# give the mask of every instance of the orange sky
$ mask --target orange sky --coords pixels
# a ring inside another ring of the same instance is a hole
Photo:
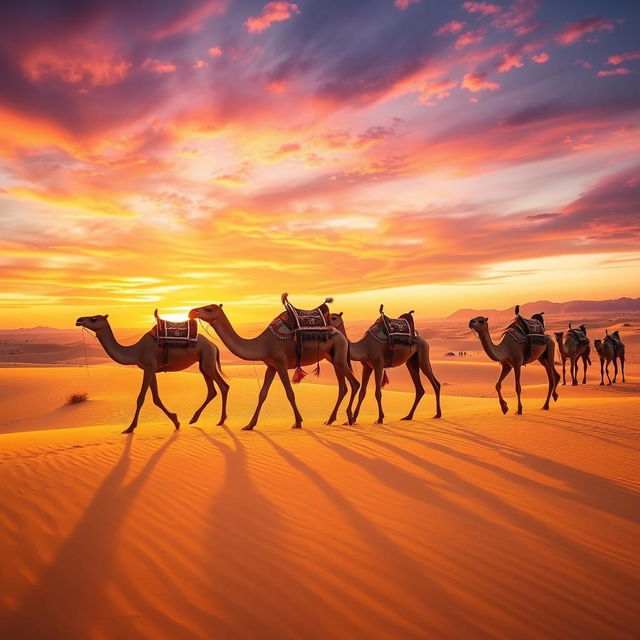
[[[129,3],[87,3],[85,7],[43,4],[39,20],[16,5],[1,23],[0,166],[0,328],[41,325],[69,327],[79,315],[109,312],[115,326],[147,326],[156,307],[176,319],[192,306],[221,301],[238,322],[268,320],[280,311],[279,295],[286,290],[299,306],[313,305],[330,295],[354,320],[373,318],[381,301],[394,316],[411,307],[421,316],[443,316],[461,307],[503,307],[532,300],[598,299],[640,295],[640,175],[639,8],[635,2],[556,3],[539,1],[434,3],[423,0],[240,2],[190,0],[184,3],[158,2],[153,14]]]

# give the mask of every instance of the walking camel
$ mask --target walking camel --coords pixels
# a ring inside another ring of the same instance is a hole
[[[259,336],[249,339],[239,336],[220,305],[211,304],[206,306],[192,309],[189,313],[189,318],[199,318],[209,323],[229,350],[239,358],[249,361],[262,361],[267,367],[255,410],[251,420],[242,430],[252,430],[257,423],[261,408],[267,397],[269,389],[277,372],[283,385],[289,402],[293,410],[295,421],[292,428],[301,428],[303,420],[297,406],[294,392],[288,376],[288,370],[295,369],[326,359],[333,365],[338,382],[338,397],[334,408],[325,424],[332,424],[336,419],[340,405],[347,392],[346,377],[352,390],[347,408],[348,423],[353,424],[352,407],[354,398],[360,385],[349,367],[347,358],[348,348],[348,340],[338,331],[330,331],[324,340],[309,340],[301,343],[301,352],[296,354],[296,341],[292,339],[283,339],[276,334],[270,325]],[[282,302],[286,301],[285,293]],[[278,316],[274,323],[282,316]]]
[[[156,376],[157,372],[180,371],[197,362],[207,386],[207,395],[205,400],[190,420],[190,424],[195,423],[207,405],[217,394],[214,383],[220,388],[222,399],[222,409],[219,425],[223,425],[227,417],[226,411],[227,397],[229,386],[222,377],[218,347],[202,336],[198,336],[194,346],[187,347],[177,346],[160,347],[152,332],[148,332],[137,342],[129,347],[118,343],[109,324],[108,314],[82,317],[77,319],[76,325],[93,331],[109,357],[117,363],[125,365],[135,365],[143,370],[142,386],[137,398],[137,405],[131,424],[123,433],[132,433],[137,426],[140,411],[150,387],[154,402],[172,421],[177,430],[180,426],[177,414],[169,411],[162,402],[159,395]]]
[[[434,390],[436,403],[436,411],[434,418],[441,418],[440,395],[440,384],[433,372],[430,364],[428,343],[420,336],[416,336],[412,344],[395,344],[391,347],[387,342],[382,342],[373,335],[370,329],[359,341],[349,343],[349,359],[360,362],[363,368],[361,384],[357,403],[353,415],[353,421],[356,422],[365,396],[369,380],[373,372],[375,384],[375,395],[378,406],[378,418],[375,424],[382,424],[385,417],[382,406],[382,389],[386,378],[385,367],[397,367],[405,364],[411,376],[415,389],[415,398],[409,413],[401,420],[412,420],[416,409],[425,392],[420,377],[420,370],[428,378]],[[331,313],[331,324],[347,337],[344,321],[341,313]]]
[[[598,354],[600,361],[601,382],[600,385],[604,385],[604,379],[603,372],[606,373],[609,385],[616,382],[618,371],[617,359],[620,358],[620,363],[622,375],[622,382],[625,382],[624,370],[625,352],[625,347],[620,338],[617,330],[611,336],[606,329],[606,334],[603,340],[594,340],[594,346]],[[612,381],[609,374],[609,364],[613,361],[614,371],[614,376]]]
[[[583,377],[582,384],[586,384],[587,365],[591,365],[589,340],[586,336],[586,329],[585,325],[580,325],[579,329],[573,329],[570,322],[569,329],[565,337],[564,332],[555,332],[555,337],[558,347],[562,363],[562,384],[566,386],[566,360],[570,360],[570,373],[573,387],[578,385],[578,363],[581,358],[583,364]]]
[[[503,414],[507,414],[508,406],[501,393],[502,381],[513,368],[515,379],[515,387],[518,405],[517,414],[522,415],[521,390],[521,366],[537,361],[544,367],[548,378],[548,392],[542,410],[548,410],[551,396],[556,402],[558,397],[557,388],[560,378],[554,367],[555,346],[550,337],[545,335],[543,326],[539,327],[542,331],[535,343],[531,337],[531,323],[518,315],[518,307],[516,307],[517,319],[506,330],[499,344],[494,344],[491,338],[487,317],[476,317],[470,320],[468,325],[478,336],[485,352],[489,358],[500,363],[502,368],[501,372],[495,386]],[[527,328],[522,330],[522,320]]]

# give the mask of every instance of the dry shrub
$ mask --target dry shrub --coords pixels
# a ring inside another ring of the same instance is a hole
[[[85,393],[74,393],[69,396],[66,403],[72,405],[77,404],[84,402],[88,400],[88,393],[84,392]]]

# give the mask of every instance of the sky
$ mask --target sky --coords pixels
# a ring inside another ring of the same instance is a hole
[[[295,2],[239,0],[25,1],[2,4],[0,18],[0,328],[40,325],[69,327],[79,315],[109,313],[114,326],[147,326],[157,306],[167,318],[180,319],[191,307],[222,302],[235,322],[268,321],[280,311],[280,293],[287,291],[296,306],[313,306],[334,295],[336,309],[359,321],[375,317],[381,301],[391,316],[414,308],[418,317],[444,316],[462,307],[503,307],[534,300],[606,299],[640,294],[640,2],[628,1],[300,0]]]

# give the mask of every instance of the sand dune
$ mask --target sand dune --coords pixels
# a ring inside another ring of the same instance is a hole
[[[374,404],[369,397],[359,426],[322,427],[336,390],[323,384],[302,384],[297,390],[306,425],[302,431],[290,431],[291,415],[280,386],[274,385],[258,432],[238,431],[253,409],[258,386],[247,370],[231,370],[231,417],[227,427],[215,427],[220,401],[204,413],[201,424],[173,433],[165,417],[150,403],[144,407],[140,427],[132,438],[118,433],[129,421],[140,372],[122,367],[91,367],[89,376],[80,368],[0,369],[3,408],[0,462],[0,553],[0,636],[10,638],[289,638],[364,637],[387,638],[631,638],[640,626],[636,597],[640,583],[637,542],[640,531],[640,402],[637,382],[604,388],[593,385],[562,390],[561,401],[545,413],[534,387],[525,388],[525,416],[499,415],[496,398],[444,396],[442,421],[432,421],[433,397],[426,396],[414,422],[400,422],[412,397],[401,391],[385,392],[386,425],[373,426]],[[160,376],[162,398],[186,420],[205,394],[202,381],[192,373]],[[478,364],[458,364],[492,397],[489,371]],[[67,392],[89,390],[89,402],[63,407]]]

